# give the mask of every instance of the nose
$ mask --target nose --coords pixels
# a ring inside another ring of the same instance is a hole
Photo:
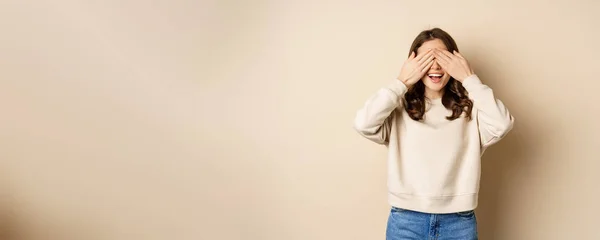
[[[439,64],[438,65],[437,60],[434,60],[434,62],[432,66],[431,65],[431,69],[436,70],[440,70],[441,68]]]

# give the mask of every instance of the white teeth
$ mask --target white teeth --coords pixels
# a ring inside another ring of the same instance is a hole
[[[440,77],[443,75],[441,74],[429,74],[430,77]]]

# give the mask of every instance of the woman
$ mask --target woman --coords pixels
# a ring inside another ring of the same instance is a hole
[[[512,128],[514,119],[502,102],[495,97],[492,89],[482,83],[467,61],[458,51],[457,45],[451,36],[440,28],[434,28],[420,33],[413,42],[408,59],[403,65],[399,75],[389,86],[382,88],[367,101],[355,116],[355,128],[363,136],[377,143],[386,145],[388,149],[388,202],[392,206],[386,229],[386,240],[406,239],[477,239],[477,222],[474,211],[477,206],[480,175],[480,157],[486,148],[502,139]]]

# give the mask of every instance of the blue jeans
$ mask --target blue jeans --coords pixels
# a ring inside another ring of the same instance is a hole
[[[388,220],[386,231],[386,240],[474,240],[478,240],[477,225],[477,221],[474,211],[468,211],[456,213],[442,214],[434,214],[424,213],[392,207]]]

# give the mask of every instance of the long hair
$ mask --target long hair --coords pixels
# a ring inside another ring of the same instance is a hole
[[[451,77],[444,88],[444,93],[442,97],[442,104],[447,109],[452,110],[452,115],[445,117],[449,120],[454,120],[460,117],[462,113],[465,113],[465,117],[470,120],[473,106],[473,102],[469,99],[467,91],[462,85],[462,83]],[[421,81],[417,81],[407,92],[404,97],[405,108],[410,117],[414,120],[418,121],[423,120],[426,108],[425,105],[425,84]],[[439,28],[433,28],[433,29],[422,31],[414,40],[410,49],[409,55],[413,52],[416,54],[419,47],[425,42],[436,39],[440,39],[445,45],[449,52],[458,51],[457,45],[453,38],[446,32]]]

